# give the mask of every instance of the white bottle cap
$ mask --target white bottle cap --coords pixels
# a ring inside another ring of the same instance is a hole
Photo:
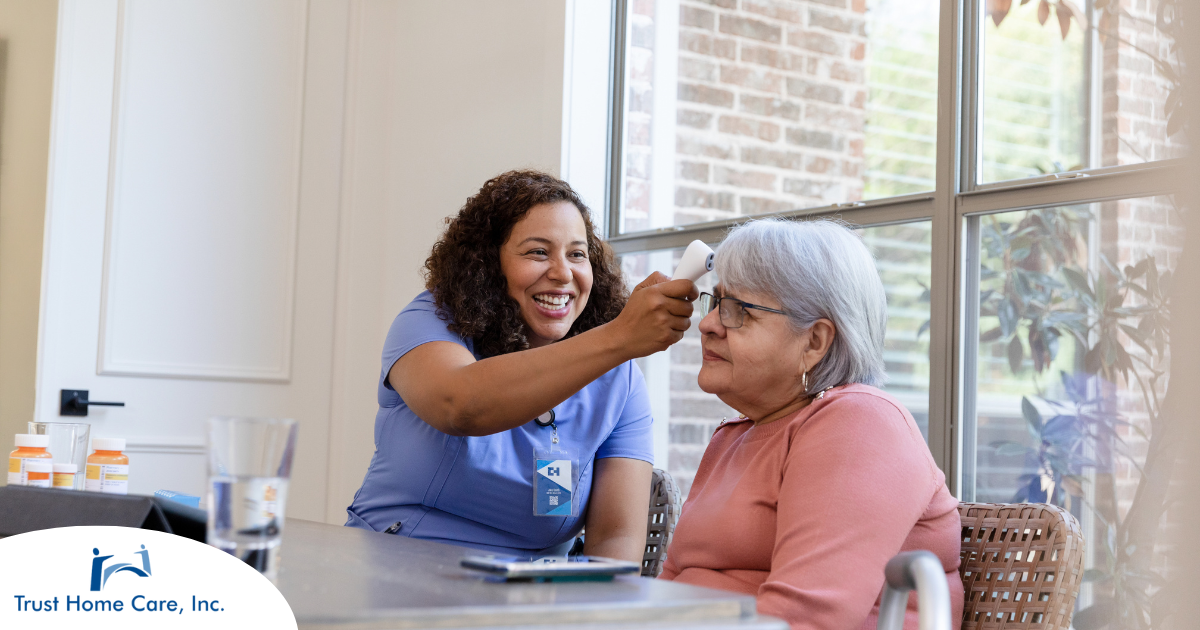
[[[126,440],[123,438],[92,438],[92,446],[93,450],[120,451],[124,451],[126,444]]]
[[[64,463],[55,463],[53,466],[53,473],[67,473],[74,474],[78,472],[78,468],[76,464]]]
[[[51,473],[53,470],[53,465],[51,462],[47,462],[24,460],[26,461],[25,468],[25,472]]]
[[[15,437],[15,445],[19,448],[23,447],[34,448],[47,448],[49,445],[49,435],[25,434],[17,434]]]

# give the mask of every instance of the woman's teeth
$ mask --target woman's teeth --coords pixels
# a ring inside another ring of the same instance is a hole
[[[547,308],[553,310],[558,310],[565,306],[570,300],[570,295],[554,295],[542,294],[540,295],[534,296],[534,300]]]

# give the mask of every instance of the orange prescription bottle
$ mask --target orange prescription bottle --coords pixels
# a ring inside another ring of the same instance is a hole
[[[26,486],[34,487],[51,488],[51,479],[53,468],[53,464],[49,461],[34,459],[26,463]]]
[[[53,466],[53,474],[52,487],[67,489],[74,489],[75,485],[75,478],[77,471],[77,465],[66,463],[55,463]]]
[[[91,443],[94,451],[87,459],[86,469],[85,490],[95,492],[118,494],[128,494],[128,457],[122,453],[125,447],[125,438],[94,438]]]
[[[47,450],[49,439],[49,435],[17,434],[15,438],[16,449],[10,453],[9,470],[7,481],[9,485],[26,485],[26,466],[29,461],[35,461],[40,459],[51,460],[52,456]]]

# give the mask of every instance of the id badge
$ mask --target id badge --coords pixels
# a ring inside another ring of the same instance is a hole
[[[574,516],[578,515],[574,484],[575,459],[571,451],[555,448],[551,450],[535,450],[533,488],[534,486],[534,516]]]

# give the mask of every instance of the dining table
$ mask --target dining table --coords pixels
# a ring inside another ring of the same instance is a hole
[[[462,558],[489,554],[464,547],[291,518],[286,521],[275,583],[288,602],[301,630],[378,630],[434,628],[576,628],[592,630],[681,629],[788,630],[784,621],[757,613],[754,596],[633,575],[619,575],[605,581],[511,581],[460,566]]]

